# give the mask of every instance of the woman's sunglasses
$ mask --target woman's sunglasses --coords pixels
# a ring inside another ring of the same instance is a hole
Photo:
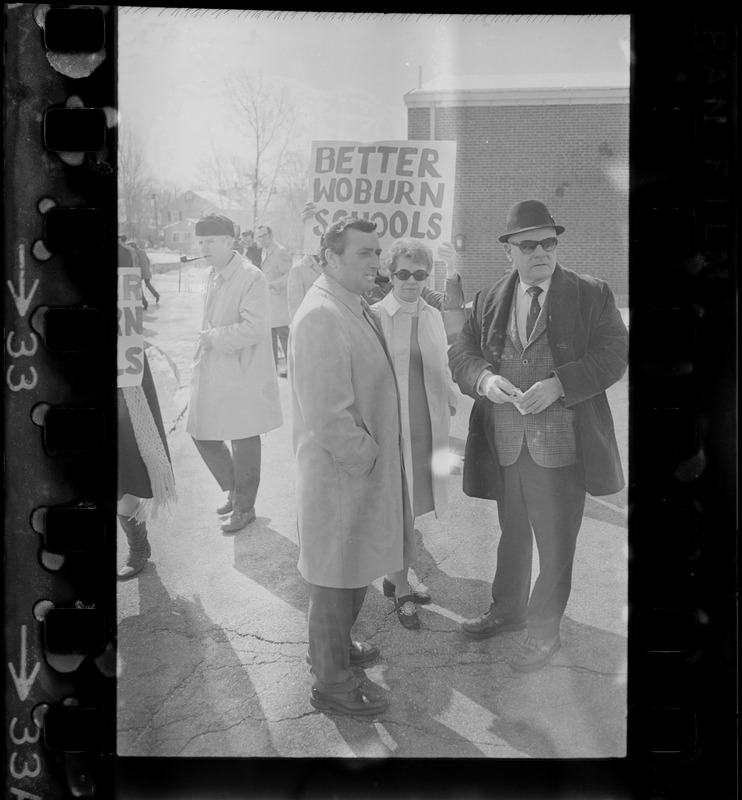
[[[425,280],[429,277],[429,273],[426,270],[422,269],[411,272],[405,269],[401,269],[391,273],[401,281],[407,281],[412,275],[418,283]]]

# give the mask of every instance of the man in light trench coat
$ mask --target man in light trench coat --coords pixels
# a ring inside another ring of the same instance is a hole
[[[260,270],[232,249],[235,232],[233,222],[222,215],[209,215],[196,222],[195,233],[203,255],[210,267],[206,276],[202,330],[199,334],[192,375],[192,387],[186,427],[204,461],[223,491],[228,492],[225,503],[216,510],[219,515],[232,515],[220,528],[226,533],[236,533],[256,518],[255,503],[260,480],[261,462],[261,434],[282,426],[278,384],[273,361],[267,281]],[[232,453],[225,443],[231,441]]]
[[[403,483],[398,392],[393,368],[381,333],[360,295],[374,284],[379,266],[380,245],[374,222],[346,217],[326,229],[321,245],[325,260],[322,273],[307,293],[294,318],[289,339],[289,361],[296,477],[298,532],[300,550],[298,568],[309,584],[309,657],[314,675],[310,701],[315,708],[356,716],[374,716],[387,708],[387,700],[365,695],[349,667],[373,660],[379,653],[378,648],[351,640],[351,628],[358,616],[370,582],[404,566],[404,528],[413,524]]]

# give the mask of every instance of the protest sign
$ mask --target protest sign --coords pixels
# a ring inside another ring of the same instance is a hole
[[[451,240],[456,152],[456,141],[414,141],[403,140],[364,143],[345,141],[316,141],[312,143],[309,177],[310,198],[316,205],[314,216],[305,224],[304,250],[310,254],[318,251],[320,235],[334,222],[347,215],[367,218],[376,222],[382,250],[386,251],[396,238],[413,238],[421,240],[435,252],[439,244]]]
[[[140,271],[136,268],[118,268],[118,317],[117,386],[120,388],[140,385],[142,380],[144,354],[142,289]]]

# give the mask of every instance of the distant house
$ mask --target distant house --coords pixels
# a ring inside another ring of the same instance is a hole
[[[170,223],[163,226],[163,239],[166,247],[170,249],[179,250],[185,252],[194,252],[196,243],[195,238],[195,224],[199,218],[188,218]]]
[[[441,76],[404,95],[408,116],[408,138],[412,140],[457,140],[457,163],[452,236],[460,245],[459,268],[470,296],[492,282],[510,267],[496,238],[503,231],[508,207],[518,200],[533,198],[545,201],[557,222],[565,226],[559,250],[560,263],[577,271],[606,279],[622,304],[628,300],[629,75],[624,73],[520,74]]]
[[[161,223],[165,247],[191,253],[195,248],[195,224],[198,219],[207,214],[212,213],[222,214],[232,220],[239,231],[248,227],[251,213],[247,207],[242,205],[235,199],[233,191],[226,195],[205,191],[189,190],[168,203],[162,210]]]

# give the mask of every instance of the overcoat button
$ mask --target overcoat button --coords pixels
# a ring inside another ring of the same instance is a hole
[[[522,364],[524,365],[528,365],[528,359],[523,359]]]

